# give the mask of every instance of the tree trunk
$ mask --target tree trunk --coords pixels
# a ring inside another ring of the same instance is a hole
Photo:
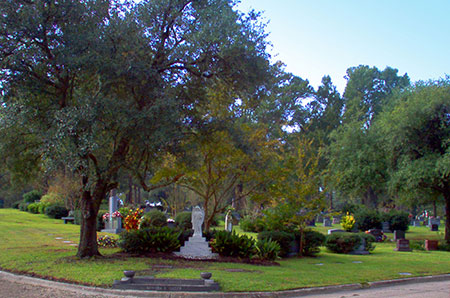
[[[80,258],[95,256],[99,256],[101,255],[98,250],[97,241],[97,216],[99,209],[94,202],[92,197],[90,191],[84,190],[81,202],[81,207],[82,217],[80,231],[80,240],[78,248],[77,256]]]
[[[444,195],[445,203],[445,214],[446,218],[445,223],[445,239],[448,244],[450,244],[450,190],[448,187],[447,190],[443,195]]]

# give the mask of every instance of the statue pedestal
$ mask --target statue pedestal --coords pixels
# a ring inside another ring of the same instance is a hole
[[[211,248],[209,247],[208,243],[204,237],[197,235],[189,238],[185,243],[180,249],[180,252],[175,252],[176,255],[181,256],[187,258],[212,259],[217,257],[217,254],[211,252]]]

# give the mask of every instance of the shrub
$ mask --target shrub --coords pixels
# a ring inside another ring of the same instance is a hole
[[[109,212],[106,210],[99,210],[96,220],[97,220],[97,231],[100,231],[105,228],[105,222],[102,217],[104,213]],[[82,216],[81,211],[80,209],[79,214],[80,218],[80,223],[78,224],[81,224],[81,219],[82,221],[81,214]],[[75,217],[75,212],[74,214],[74,219]]]
[[[21,202],[22,204],[23,200],[15,202],[14,202],[11,207],[15,209],[19,209],[19,206]]]
[[[81,210],[74,210],[74,224],[79,225],[81,225],[82,216],[81,214]],[[104,214],[100,211],[99,209],[99,214]]]
[[[376,247],[372,244],[375,243],[376,241],[376,237],[370,234],[363,233],[359,233],[358,235],[365,240],[365,250],[369,251],[373,251],[375,248]]]
[[[415,250],[421,251],[425,251],[425,246],[424,241],[418,240],[410,240],[410,249]]]
[[[103,236],[101,236],[97,239],[97,243],[99,247],[112,248],[113,248],[117,247],[117,243],[118,243],[117,239],[107,235]]]
[[[139,230],[132,230],[120,233],[118,245],[125,252],[133,253],[156,252],[172,252],[176,250],[180,247],[180,242],[178,239],[180,233],[173,229],[166,227],[153,227]]]
[[[326,237],[322,233],[315,231],[309,230],[305,230],[303,236],[304,238],[302,254],[304,256],[312,256],[320,252],[320,247],[324,244]],[[298,239],[299,241],[299,236]]]
[[[445,251],[450,252],[450,243],[442,243],[438,245],[438,250],[443,251]]]
[[[35,201],[39,201],[41,198],[41,192],[36,190],[31,190],[33,191],[28,192],[23,195],[23,198],[24,202],[30,203],[34,203]]]
[[[39,207],[39,203],[29,203],[27,207],[27,211],[31,213],[36,214],[39,212],[38,207]]]
[[[211,242],[211,246],[215,252],[222,256],[226,256],[246,258],[251,257],[254,252],[254,240],[246,235],[238,235],[234,232],[221,231],[217,231],[214,238]]]
[[[28,211],[28,209],[27,208],[30,203],[23,201],[19,203],[18,207],[19,207],[18,209],[22,211]]]
[[[46,214],[45,213],[46,208],[52,205],[51,203],[45,202],[39,202],[38,209],[38,213],[42,214]]]
[[[392,230],[399,230],[404,231],[408,230],[409,226],[409,215],[408,213],[403,211],[391,210],[387,215],[387,220],[389,223],[391,231]]]
[[[68,215],[68,211],[65,207],[57,205],[51,205],[45,209],[45,213],[48,217],[52,218],[59,219]]]
[[[355,221],[354,216],[348,213],[346,215],[342,217],[341,221],[341,225],[343,229],[347,231],[351,231],[355,225]]]
[[[381,229],[382,225],[381,217],[377,211],[373,210],[365,210],[361,209],[355,214],[355,218],[356,224],[359,230],[364,231],[366,231],[370,229]]]
[[[285,257],[289,254],[292,242],[295,241],[295,235],[292,233],[285,232],[279,231],[263,231],[258,234],[258,239],[259,241],[266,240],[272,240],[278,243],[280,247],[279,257]]]
[[[176,215],[175,220],[176,226],[180,228],[180,229],[187,230],[192,229],[191,216],[191,212],[185,211],[186,212],[181,212]]]
[[[342,253],[346,254],[354,250],[356,246],[360,243],[361,239],[359,235],[354,233],[334,233],[327,236],[326,239],[325,246],[331,251],[337,253]]]
[[[240,220],[240,226],[243,231],[249,232],[253,232],[258,233],[267,229],[263,219],[259,217],[255,218],[256,217],[247,216]]]
[[[55,193],[50,192],[42,196],[41,201],[42,202],[49,203],[53,205],[64,205],[64,199],[59,195]]]
[[[153,210],[143,215],[139,225],[139,229],[142,229],[152,227],[152,226],[157,227],[162,227],[167,225],[167,219],[166,214],[161,211],[157,210]]]
[[[277,242],[270,239],[262,239],[264,240],[260,240],[256,243],[255,248],[256,256],[261,259],[268,260],[273,260],[277,259],[281,249],[279,244]]]

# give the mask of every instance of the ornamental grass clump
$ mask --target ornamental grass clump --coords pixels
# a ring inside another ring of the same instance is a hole
[[[270,239],[264,239],[258,241],[255,246],[255,250],[256,254],[257,257],[264,260],[268,260],[272,261],[278,258],[279,258],[279,254],[281,249],[279,244],[277,242]]]

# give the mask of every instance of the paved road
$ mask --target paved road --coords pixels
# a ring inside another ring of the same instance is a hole
[[[131,292],[103,289],[80,286],[49,281],[24,276],[16,275],[0,271],[0,297],[3,298],[57,298],[61,297],[68,298],[82,298],[93,297],[102,298],[125,297],[214,297],[304,297],[331,298],[450,298],[450,278],[440,281],[432,281],[416,283],[407,283],[399,284],[395,283],[385,286],[377,286],[372,288],[337,291],[333,288],[334,292],[324,293],[308,293],[293,291],[270,293],[217,293],[213,294],[203,293],[188,293],[184,294],[148,292],[147,293]]]

